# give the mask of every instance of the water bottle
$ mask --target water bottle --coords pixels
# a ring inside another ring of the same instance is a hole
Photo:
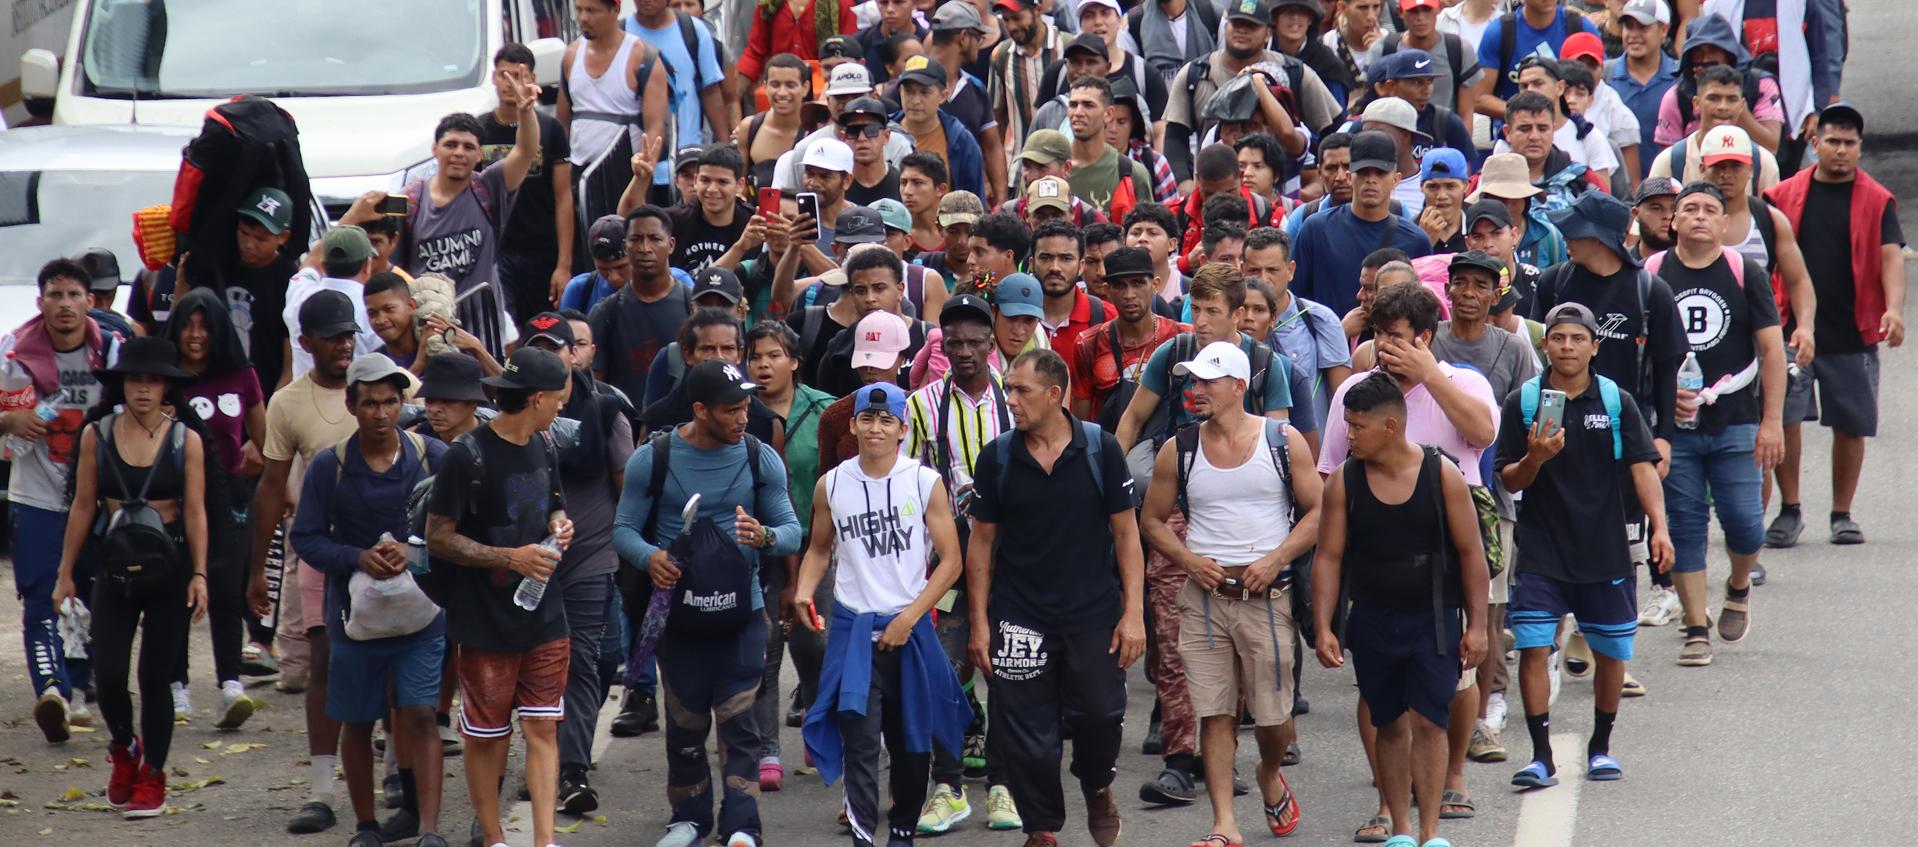
[[[514,595],[514,604],[527,611],[536,610],[540,604],[547,582],[529,577],[523,577]],[[550,534],[537,545],[558,555],[561,551],[555,536]]]
[[[1695,352],[1688,352],[1677,373],[1677,389],[1697,393],[1704,389],[1704,374]],[[1692,416],[1677,419],[1675,423],[1678,428],[1689,430],[1696,429],[1699,415],[1695,412]]]
[[[9,350],[5,356],[4,365],[0,365],[0,413],[36,406],[37,396],[31,376],[18,362],[13,351]],[[23,455],[31,444],[28,440],[9,435],[0,447],[4,452],[4,458],[10,461],[16,456]]]
[[[408,570],[417,575],[428,573],[430,569],[426,541],[418,535],[409,535],[407,542],[407,562]]]

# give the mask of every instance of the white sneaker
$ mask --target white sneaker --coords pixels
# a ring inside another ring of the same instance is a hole
[[[1654,586],[1638,618],[1639,626],[1657,627],[1667,625],[1680,607],[1680,602],[1676,592],[1662,587]]]
[[[655,847],[690,847],[700,841],[696,826],[692,823],[683,821],[669,824],[666,829],[666,833],[656,842]]]
[[[182,684],[176,682],[171,684],[171,689],[175,721],[191,719],[192,708],[188,689]]]
[[[68,705],[68,721],[71,727],[92,727],[94,722],[93,716],[86,707],[83,700],[78,697]]]
[[[726,843],[726,847],[759,847],[758,839],[753,835],[743,831],[732,834]]]
[[[221,720],[215,724],[217,729],[226,730],[238,729],[254,713],[256,705],[235,682],[222,688]]]

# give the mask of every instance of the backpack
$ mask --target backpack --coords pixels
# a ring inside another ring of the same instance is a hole
[[[1493,71],[1500,79],[1516,84],[1515,71],[1512,67],[1516,46],[1517,28],[1519,11],[1508,11],[1498,19],[1501,26],[1499,53],[1499,65]],[[1568,6],[1562,6],[1565,36],[1585,31],[1585,17],[1577,10]]]
[[[1436,483],[1435,510],[1437,514],[1437,559],[1432,568],[1432,607],[1434,614],[1434,634],[1438,653],[1445,656],[1454,647],[1446,636],[1445,584],[1447,577],[1457,578],[1456,561],[1445,511],[1442,477]],[[1363,462],[1347,459],[1340,468],[1345,486],[1349,533],[1349,516],[1353,509],[1357,485],[1364,477]],[[1352,572],[1348,565],[1341,568],[1341,582],[1334,617],[1334,629],[1341,642],[1345,641],[1345,620],[1339,613],[1346,611]],[[1421,478],[1428,471],[1442,473],[1441,461],[1451,457],[1438,447],[1420,445],[1424,454],[1420,472]]]
[[[430,196],[427,187],[427,177],[410,181],[403,189],[408,205],[408,212],[403,221],[400,246],[393,257],[399,262],[410,261],[414,251],[417,220]],[[498,205],[490,190],[482,180],[474,178],[467,181],[471,193],[480,206],[483,216],[495,223],[496,227],[503,228],[505,222],[498,217]],[[459,202],[457,198],[450,202]]]
[[[1295,527],[1307,510],[1294,493],[1288,436],[1289,423],[1268,418],[1264,420],[1264,435],[1269,454],[1291,506],[1290,522]],[[1303,633],[1315,619],[1310,595],[1312,566],[1316,549],[1310,548],[1296,559],[1287,564],[1282,574],[1288,581],[1291,590],[1289,614],[1293,617],[1294,629]],[[1186,495],[1189,472],[1195,459],[1200,437],[1200,425],[1192,424],[1182,428],[1175,434],[1177,483],[1177,503],[1183,511],[1186,507]],[[1206,592],[1202,598],[1206,608],[1206,626],[1211,627],[1209,609],[1211,592]],[[1308,644],[1316,640],[1315,634],[1307,637]]]
[[[1614,460],[1622,459],[1622,433],[1620,392],[1616,383],[1602,375],[1593,372],[1592,377],[1597,381],[1601,400],[1609,420],[1612,435]],[[1520,387],[1520,409],[1523,423],[1528,430],[1533,424],[1541,397],[1543,375],[1526,380]]]
[[[296,234],[282,249],[282,255],[295,256],[306,250],[306,240],[313,227],[313,198],[293,117],[269,99],[242,94],[207,110],[201,131],[186,147],[174,186],[169,223],[182,236],[175,255],[189,251],[215,258],[220,267],[234,267],[238,259],[234,231],[238,220],[235,210],[258,188],[269,186],[285,191],[292,207],[290,231]]]
[[[425,539],[429,538],[427,528],[431,495],[438,481],[437,470],[416,484],[407,499],[406,515],[409,535]],[[429,559],[429,571],[416,575],[418,586],[437,604],[445,607],[451,589],[452,577],[459,565],[439,559]],[[476,440],[477,427],[456,437],[451,446],[464,446],[472,457],[470,488],[466,498],[469,514],[477,508],[478,500],[485,486],[484,453]],[[559,467],[557,449],[549,434],[542,432],[534,434],[545,449],[548,473],[557,474]],[[422,441],[420,454],[423,464],[426,454]],[[340,451],[344,449],[344,441],[333,449]]]
[[[1266,51],[1280,57],[1278,64],[1285,70],[1287,78],[1285,89],[1273,93],[1288,114],[1302,121],[1303,115],[1297,94],[1302,88],[1305,65],[1302,61],[1288,54]],[[1186,81],[1185,94],[1187,98],[1191,117],[1195,123],[1204,123],[1199,117],[1202,104],[1197,100],[1196,93],[1200,84],[1208,80],[1210,71],[1208,55],[1187,62],[1184,70]],[[1194,126],[1193,131],[1196,138],[1202,127]],[[1206,5],[1201,2],[1193,5],[1201,6]],[[1140,92],[1145,90],[1141,84]]]
[[[180,572],[187,563],[180,546],[168,530],[158,510],[151,506],[146,495],[161,462],[170,460],[183,475],[185,457],[184,444],[187,427],[177,420],[172,423],[137,493],[121,501],[119,508],[104,516],[98,534],[96,553],[102,576],[121,587],[130,595],[137,590],[166,587],[179,580]],[[97,470],[109,472],[123,495],[129,490],[118,464],[113,461],[112,431],[118,412],[108,415],[95,425]]]
[[[1640,389],[1649,388],[1650,376],[1647,364],[1650,330],[1650,312],[1649,305],[1653,274],[1644,267],[1640,267],[1636,276],[1635,289],[1640,317],[1639,333],[1634,340],[1636,351],[1634,384]],[[1566,261],[1552,267],[1548,272],[1553,274],[1550,280],[1541,279],[1541,285],[1550,285],[1553,303],[1563,302],[1563,288],[1572,271],[1574,263]],[[1614,425],[1616,434],[1616,415],[1614,415]]]
[[[1218,13],[1209,2],[1192,2],[1187,4],[1187,11],[1196,14],[1199,28],[1218,37],[1222,31]],[[1142,35],[1142,23],[1144,2],[1132,7],[1126,14],[1128,31],[1138,49],[1136,56],[1142,65],[1150,60],[1146,59],[1144,52],[1145,42]],[[1139,90],[1142,94],[1145,89],[1142,84]],[[1176,62],[1171,66],[1177,68]]]
[[[1172,403],[1183,402],[1184,384],[1187,378],[1178,376],[1172,367],[1168,367],[1168,389],[1151,418],[1141,431],[1141,436],[1158,428],[1152,439],[1155,448],[1163,443],[1168,434],[1166,430],[1171,419]],[[1273,350],[1262,341],[1255,341],[1250,358],[1251,379],[1248,383],[1247,393],[1262,416],[1267,410],[1265,403],[1265,375],[1274,361]],[[1180,334],[1169,342],[1172,346],[1168,361],[1174,365],[1189,361],[1197,355],[1196,333],[1187,332]]]
[[[1138,388],[1138,383],[1125,377],[1125,370],[1117,320],[1107,321],[1107,335],[1118,381],[1102,402],[1094,417],[1099,426],[1109,432],[1116,432],[1121,418]]]
[[[680,535],[665,545],[681,568],[681,577],[672,590],[671,608],[676,612],[667,618],[667,629],[676,634],[698,637],[721,637],[734,635],[748,626],[754,614],[750,602],[754,589],[753,565],[741,554],[730,533],[718,531],[710,521],[696,534],[692,527],[682,527]],[[642,537],[654,540],[660,500],[669,474],[672,430],[653,433],[647,442],[652,449],[652,470],[647,488],[652,503],[642,527]],[[751,483],[750,491],[755,498],[762,482],[760,440],[747,433],[744,438]]]
[[[1103,470],[1100,455],[1103,449],[1103,436],[1105,431],[1097,423],[1081,420],[1079,424],[1087,442],[1084,454],[1095,487],[1103,497],[1104,487]],[[1000,459],[999,471],[995,488],[995,495],[1002,505],[1008,491],[1008,482],[1012,439],[1020,434],[1018,430],[1008,430],[998,436],[988,445]]]
[[[1690,141],[1689,136],[1670,146],[1669,170],[1673,179],[1683,181],[1687,166]],[[1758,199],[1761,194],[1759,182],[1762,171],[1759,146],[1754,139],[1751,143],[1750,155],[1752,172],[1750,199]],[[1772,241],[1768,232],[1766,240],[1768,247]],[[1700,136],[1701,144],[1704,139]]]
[[[343,629],[348,638],[361,641],[412,634],[429,626],[439,613],[439,600],[426,590],[425,574],[414,574],[410,570],[382,581],[357,570],[350,577]],[[430,475],[414,485],[407,498],[407,532],[410,537],[425,538],[425,502],[430,496]],[[409,447],[424,470],[428,464],[425,437],[402,428],[400,433],[403,451]],[[350,436],[335,443],[331,450],[335,458],[337,486],[343,476]],[[401,544],[410,544],[410,538],[400,538]],[[416,515],[414,506],[416,499],[420,503]],[[365,616],[356,615],[355,611],[367,611]],[[329,535],[335,528],[329,524]]]
[[[1732,274],[1737,284],[1742,288],[1745,283],[1744,267],[1745,259],[1744,255],[1731,247],[1720,245],[1721,254],[1731,269]],[[1645,259],[1644,269],[1652,275],[1658,275],[1663,262],[1669,251],[1661,251]]]
[[[1775,73],[1766,73],[1761,64],[1749,64],[1744,68],[1740,68],[1742,94],[1747,104],[1748,110],[1755,108],[1761,98],[1759,85],[1762,78],[1776,78]],[[1681,74],[1674,97],[1681,119],[1680,127],[1690,125],[1697,117],[1691,100],[1696,94],[1697,83],[1694,77]],[[1794,128],[1787,127],[1788,132]],[[1753,162],[1758,162],[1755,156]]]

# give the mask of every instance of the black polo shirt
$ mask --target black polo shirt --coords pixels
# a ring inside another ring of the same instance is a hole
[[[1016,432],[980,453],[975,466],[971,515],[978,521],[997,524],[998,539],[989,604],[991,618],[1052,634],[1074,634],[1115,627],[1121,613],[1121,592],[1109,517],[1133,509],[1132,479],[1115,437],[1100,431],[1096,459],[1100,464],[1104,488],[1096,487],[1087,456],[1088,438],[1079,421],[1067,413],[1073,437],[1048,474],[1034,459],[1021,433]],[[999,447],[1009,444],[1008,458]]]
[[[1583,393],[1569,398],[1564,417],[1566,442],[1559,454],[1543,463],[1535,481],[1524,490],[1516,531],[1519,559],[1516,572],[1573,583],[1592,583],[1630,577],[1633,565],[1624,528],[1627,520],[1626,504],[1631,496],[1630,463],[1657,463],[1660,455],[1629,391],[1619,389],[1622,459],[1615,459],[1611,422],[1600,395],[1596,378]],[[1523,459],[1527,450],[1527,431],[1521,408],[1522,390],[1516,388],[1504,401],[1493,468],[1500,470]],[[1543,387],[1552,387],[1549,373]]]

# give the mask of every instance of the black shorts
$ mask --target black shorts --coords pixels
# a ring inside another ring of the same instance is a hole
[[[1458,613],[1447,613],[1443,622],[1445,651],[1439,652],[1432,610],[1379,609],[1354,602],[1348,617],[1346,648],[1351,652],[1354,672],[1361,695],[1370,708],[1371,720],[1375,728],[1389,725],[1409,709],[1441,727],[1448,725],[1451,703],[1461,676],[1461,660],[1457,652],[1463,625]]]
[[[1783,419],[1790,424],[1816,420],[1825,426],[1849,434],[1864,437],[1875,436],[1878,425],[1879,356],[1876,347],[1861,353],[1817,353],[1810,367],[1801,370],[1789,379]],[[1788,359],[1794,354],[1788,350]]]

